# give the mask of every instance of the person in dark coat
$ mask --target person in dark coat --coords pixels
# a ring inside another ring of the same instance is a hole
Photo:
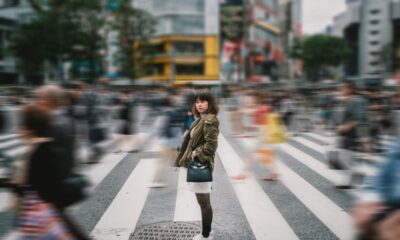
[[[66,100],[66,92],[61,88],[55,85],[46,85],[41,87],[36,91],[37,105],[41,106],[49,112],[52,118],[51,125],[51,136],[54,140],[54,145],[57,150],[61,153],[62,158],[59,163],[65,167],[65,176],[62,177],[67,177],[71,175],[76,164],[75,159],[75,130],[73,120],[69,117],[67,112],[65,108]]]
[[[75,150],[75,130],[72,119],[69,117],[65,108],[66,100],[66,92],[58,86],[54,85],[46,85],[39,88],[36,92],[36,101],[35,105],[43,107],[44,110],[50,114],[51,118],[49,137],[52,139],[51,147],[57,156],[57,166],[63,170],[58,172],[57,173],[59,178],[64,180],[74,175],[74,169],[76,165]],[[89,239],[89,237],[77,226],[74,223],[66,214],[66,209],[69,205],[69,203],[63,202],[67,200],[65,196],[59,202],[55,202],[56,207],[58,205],[63,218],[67,223],[78,239]],[[59,188],[58,192],[63,193],[67,193]]]
[[[132,101],[132,96],[127,93],[121,93],[118,100],[121,107],[119,117],[121,124],[119,129],[116,135],[115,153],[121,152],[124,148],[128,148],[128,152],[134,152],[138,151],[139,147],[139,141],[138,137],[135,133],[134,124],[134,107]],[[124,146],[129,145],[128,147]]]
[[[30,224],[39,224],[39,226],[44,232],[38,238],[43,239],[51,236],[58,239],[76,239],[71,236],[73,227],[68,227],[72,223],[63,218],[63,205],[65,188],[63,183],[65,172],[64,168],[60,161],[60,153],[55,146],[55,142],[51,135],[51,116],[44,107],[32,104],[23,108],[19,130],[23,139],[26,141],[29,148],[25,158],[21,160],[21,164],[17,169],[12,179],[7,185],[17,193],[17,197],[13,203],[14,208],[18,211],[20,224],[19,228],[24,226],[24,216],[30,211],[40,211],[34,208],[26,209],[26,204],[33,204],[39,202],[41,207],[41,211],[48,211],[46,216],[43,216],[39,219],[32,219]],[[52,221],[53,228],[45,228],[40,224],[47,221]],[[78,239],[88,239],[86,238],[79,238],[77,234]]]

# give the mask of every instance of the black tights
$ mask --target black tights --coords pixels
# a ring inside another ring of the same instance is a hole
[[[209,235],[211,231],[211,227],[213,215],[213,213],[210,200],[210,194],[196,194],[196,197],[201,209],[202,221],[202,235],[205,237],[209,237]]]

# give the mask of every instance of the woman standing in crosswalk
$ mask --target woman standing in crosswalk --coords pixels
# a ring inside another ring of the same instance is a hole
[[[217,116],[218,112],[218,107],[215,98],[209,90],[202,90],[196,94],[192,110],[197,119],[195,121],[186,135],[181,145],[180,152],[176,160],[175,165],[181,167],[187,167],[189,161],[195,158],[199,159],[202,162],[209,162],[213,170],[214,166],[214,159],[218,143],[219,123]],[[194,237],[193,240],[213,239],[213,232],[211,231],[211,227],[213,215],[210,199],[210,195],[212,187],[212,182],[204,182],[198,183],[190,182],[188,184],[190,190],[196,194],[196,197],[201,209],[202,221],[202,233]]]

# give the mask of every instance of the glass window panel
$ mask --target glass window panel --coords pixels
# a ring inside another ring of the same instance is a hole
[[[173,33],[184,34],[200,34],[204,33],[204,20],[203,16],[173,16],[172,19],[173,19],[172,28]]]
[[[173,53],[178,54],[203,54],[204,50],[204,46],[203,42],[174,42],[173,44],[172,51]]]
[[[192,12],[203,13],[204,11],[204,0],[153,0],[153,7],[156,12],[176,12],[176,13],[188,11]]]
[[[197,64],[195,65],[176,65],[175,67],[175,71],[177,75],[203,75],[204,73],[204,65],[202,64]]]

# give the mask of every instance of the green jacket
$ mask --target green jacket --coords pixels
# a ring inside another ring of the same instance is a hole
[[[178,156],[175,162],[175,166],[183,167],[187,167],[188,162],[192,159],[192,152],[195,151],[198,158],[203,162],[208,161],[211,163],[212,168],[214,168],[214,162],[215,154],[218,144],[219,126],[219,122],[215,114],[208,114],[203,117],[196,120],[192,125],[188,133],[184,137]],[[192,138],[190,135],[190,131],[195,127]]]

